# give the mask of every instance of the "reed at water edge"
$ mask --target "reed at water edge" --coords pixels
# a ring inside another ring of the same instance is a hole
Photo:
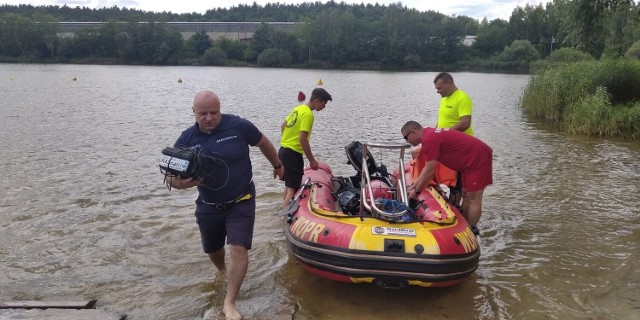
[[[603,136],[616,136],[631,139],[640,139],[640,60],[620,59],[604,59],[597,61],[584,61],[544,68],[540,68],[533,73],[521,99],[521,107],[530,118],[558,123],[570,133]]]

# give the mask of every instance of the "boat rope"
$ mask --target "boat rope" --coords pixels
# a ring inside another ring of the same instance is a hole
[[[406,213],[402,217],[401,221],[408,221],[417,220],[416,215],[414,209],[407,205],[402,201],[394,199],[377,199],[376,201],[380,206],[379,208],[386,212],[393,213],[398,213],[406,210]]]

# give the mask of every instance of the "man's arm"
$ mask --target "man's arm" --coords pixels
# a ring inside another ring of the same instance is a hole
[[[432,160],[426,162],[424,167],[419,176],[409,188],[409,198],[417,198],[418,194],[424,189],[433,178],[435,174],[436,166],[437,162],[436,160]]]
[[[308,139],[309,134],[305,131],[301,131],[300,134],[300,143],[304,153],[309,162],[311,169],[316,170],[318,169],[318,164],[313,155],[311,149]]]
[[[177,175],[172,177],[167,177],[167,184],[169,184],[172,188],[179,189],[186,189],[194,187],[199,185],[202,183],[202,179],[184,178],[181,177]]]
[[[284,131],[286,126],[286,121],[285,119],[282,123],[280,129],[281,127],[281,133],[282,135]]]
[[[281,163],[276,150],[274,146],[267,137],[263,134],[260,140],[256,146],[258,147],[268,161],[270,162],[274,169],[274,177],[283,178],[284,173],[284,169]]]
[[[451,129],[461,131],[463,132],[469,128],[471,124],[471,115],[466,115],[468,116],[463,116],[459,119],[461,120],[453,126],[452,125]]]

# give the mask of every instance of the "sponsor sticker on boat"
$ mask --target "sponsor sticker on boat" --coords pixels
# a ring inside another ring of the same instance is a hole
[[[377,226],[373,226],[372,229],[372,234],[377,235],[389,235],[400,236],[415,237],[416,235],[416,230],[414,229],[403,228],[385,227]]]

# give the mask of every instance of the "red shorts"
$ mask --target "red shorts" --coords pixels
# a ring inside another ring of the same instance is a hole
[[[477,167],[474,171],[470,172],[462,172],[462,187],[465,191],[470,192],[475,192],[483,189],[487,186],[493,184],[492,175],[492,161],[489,161],[484,164]]]

